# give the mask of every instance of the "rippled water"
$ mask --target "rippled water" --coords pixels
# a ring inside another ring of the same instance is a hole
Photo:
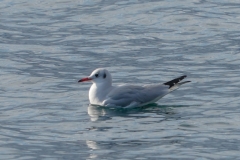
[[[240,103],[239,94],[240,78],[239,74],[240,56],[239,52],[240,36],[240,5],[239,1],[229,0],[207,1],[203,0],[167,1],[102,1],[98,0],[94,1],[86,0],[79,1],[61,0],[50,0],[46,1],[34,0],[3,0],[0,4],[0,79],[1,83],[0,94],[0,151],[1,159],[173,159],[239,159],[240,141]],[[186,84],[182,88],[163,98],[156,104],[141,108],[128,110],[110,109],[99,107],[89,106],[88,95],[89,83],[77,84],[78,80],[90,74],[92,70],[99,67],[106,67],[111,71],[115,84],[124,83],[135,83],[139,84],[165,82],[183,74],[187,74],[192,83]]]

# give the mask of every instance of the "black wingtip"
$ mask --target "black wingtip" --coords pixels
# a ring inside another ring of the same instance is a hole
[[[181,81],[188,76],[186,75],[184,75],[182,76],[172,80],[165,83],[164,84],[164,85],[168,85],[170,89],[172,86],[173,88],[173,86]],[[188,81],[186,82],[191,82],[189,81]]]

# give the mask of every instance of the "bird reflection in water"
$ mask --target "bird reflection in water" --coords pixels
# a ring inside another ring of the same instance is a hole
[[[90,117],[91,121],[101,121],[110,120],[114,117],[134,117],[134,116],[138,118],[146,118],[152,115],[146,115],[146,113],[152,113],[155,115],[159,115],[163,116],[167,118],[174,118],[174,117],[176,110],[175,108],[182,107],[189,107],[185,105],[159,105],[155,103],[153,104],[141,107],[131,109],[117,108],[112,108],[97,106],[93,105],[89,105],[88,108],[88,114]]]

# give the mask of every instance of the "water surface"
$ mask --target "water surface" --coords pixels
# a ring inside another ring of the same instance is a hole
[[[238,159],[240,147],[240,127],[239,88],[240,84],[239,75],[240,56],[239,52],[240,36],[239,30],[240,26],[240,2],[223,0],[215,1],[190,0],[182,1],[94,1],[84,0],[80,1],[60,0],[55,1],[23,0],[14,1],[3,0],[0,5],[0,75],[1,86],[0,91],[0,151],[1,159],[173,159]],[[127,83],[141,84],[152,83],[163,83],[184,74],[188,75],[188,80],[192,81],[162,99],[156,104],[136,109],[126,110],[89,106],[88,91],[91,83],[77,84],[79,79],[89,75],[97,67],[106,67],[112,74],[114,84]]]

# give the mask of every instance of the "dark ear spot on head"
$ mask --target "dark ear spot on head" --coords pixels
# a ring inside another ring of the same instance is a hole
[[[106,73],[104,73],[103,78],[106,78]]]

